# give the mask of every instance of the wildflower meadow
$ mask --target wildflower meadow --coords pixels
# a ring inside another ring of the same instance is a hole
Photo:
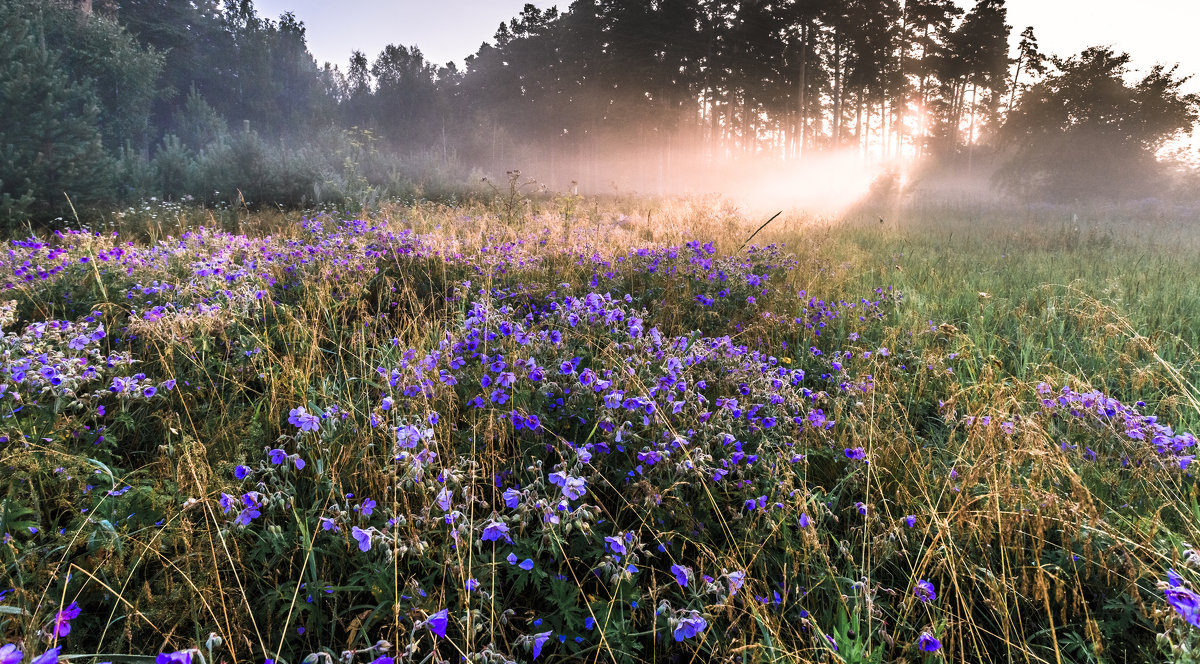
[[[1168,235],[1090,229],[1031,233],[1014,224],[969,223],[961,210],[905,227],[813,220],[789,212],[748,241],[761,220],[712,200],[594,199],[567,197],[504,206],[415,204],[359,213],[240,213],[151,205],[120,220],[9,239],[0,253],[0,663],[100,662],[333,664],[414,662],[1103,662],[1200,661],[1200,500],[1196,480],[1200,322],[1200,252]]]

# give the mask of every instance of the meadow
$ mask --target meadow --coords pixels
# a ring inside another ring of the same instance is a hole
[[[74,661],[189,663],[476,662],[1194,662],[1200,645],[1200,500],[1192,466],[1200,417],[1200,252],[1191,225],[1169,214],[1131,221],[1053,209],[947,205],[818,220],[790,210],[746,242],[762,221],[721,200],[514,196],[488,202],[394,205],[363,213],[210,211],[157,202],[8,242],[0,256],[0,533],[0,663]]]

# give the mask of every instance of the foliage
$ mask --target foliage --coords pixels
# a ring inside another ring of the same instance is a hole
[[[94,92],[85,84],[74,81],[62,67],[58,56],[46,48],[34,18],[28,16],[22,3],[5,3],[0,9],[0,97],[0,114],[5,120],[0,126],[0,180],[6,215],[0,222],[9,228],[26,215],[60,214],[68,208],[66,196],[82,205],[112,200],[111,160],[103,148],[99,126],[100,108]]]
[[[524,210],[500,197],[488,207],[411,206],[375,218],[247,216],[239,209],[220,219],[170,203],[126,213],[119,233],[71,230],[10,243],[1,271],[12,303],[3,307],[0,486],[1,561],[15,589],[0,595],[0,636],[36,656],[41,635],[58,629],[63,652],[118,656],[207,651],[207,658],[294,661],[348,653],[349,661],[465,657],[468,661],[725,659],[749,651],[772,661],[912,661],[949,652],[980,663],[1029,657],[1148,662],[1189,649],[1196,612],[1186,603],[1198,573],[1194,467],[1196,406],[1195,250],[1158,254],[1136,274],[1125,268],[1141,244],[1028,234],[1011,225],[987,237],[943,221],[902,235],[848,224],[799,236],[781,226],[765,229],[770,244],[737,248],[754,226],[715,213],[712,201],[529,201]],[[655,226],[635,224],[653,206]]]
[[[1176,76],[1176,69],[1157,65],[1138,82],[1128,83],[1130,55],[1095,46],[1074,57],[1054,62],[1056,72],[1028,89],[1006,120],[1001,141],[1008,147],[1009,160],[1000,177],[1012,190],[1064,201],[1092,197],[1122,198],[1152,192],[1166,171],[1156,160],[1156,151],[1168,141],[1191,129],[1200,115],[1200,96],[1180,92],[1187,78]]]

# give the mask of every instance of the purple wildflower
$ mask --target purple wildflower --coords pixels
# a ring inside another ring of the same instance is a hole
[[[707,621],[698,613],[693,611],[689,616],[680,620],[673,633],[675,641],[681,641],[695,637],[707,628]]]
[[[922,602],[927,602],[936,599],[937,595],[933,584],[926,580],[920,580],[915,583],[914,592],[915,596]]]
[[[448,624],[448,609],[442,609],[428,618],[425,624],[434,634],[441,638],[445,638]]]
[[[687,587],[689,578],[691,575],[691,570],[688,568],[673,564],[672,564],[670,569],[680,587]]]
[[[315,415],[307,413],[305,407],[301,406],[289,411],[289,423],[296,427],[302,431],[310,431],[315,432],[319,429],[320,419]]]
[[[1164,591],[1165,596],[1169,604],[1189,623],[1200,628],[1200,595],[1186,588],[1178,587],[1176,588],[1169,588]]]
[[[0,646],[0,664],[18,664],[21,660],[23,656],[23,652],[17,648],[15,644],[10,643]]]
[[[352,535],[355,540],[357,540],[360,551],[366,552],[370,550],[372,542],[371,531],[369,530],[364,530],[356,526],[352,527]]]
[[[30,664],[56,664],[59,658],[59,654],[61,650],[61,646],[48,650],[34,659]]]
[[[533,659],[536,660],[539,655],[540,655],[544,645],[551,635],[552,632],[547,631],[534,635],[533,643]]]
[[[481,535],[481,541],[497,541],[502,539],[511,542],[511,538],[507,534],[509,529],[506,523],[493,520],[488,522]]]
[[[81,611],[76,602],[72,602],[67,608],[57,612],[54,621],[54,627],[52,633],[55,638],[61,638],[66,636],[70,633],[71,629],[69,622],[79,616]]]

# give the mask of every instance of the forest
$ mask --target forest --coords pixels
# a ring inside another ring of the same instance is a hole
[[[1184,90],[1189,75],[1161,64],[1138,72],[1132,56],[1100,45],[1076,54],[1043,54],[1033,27],[1010,27],[1004,0],[979,0],[965,10],[952,0],[770,0],[576,0],[563,10],[528,5],[459,66],[428,62],[417,45],[390,45],[374,56],[355,51],[346,69],[316,62],[306,47],[306,26],[289,12],[275,19],[260,16],[251,0],[9,0],[0,7],[0,150],[0,215],[11,225],[152,198],[238,205],[360,204],[391,197],[434,198],[467,193],[483,178],[517,170],[556,190],[610,191],[617,184],[649,194],[718,189],[723,174],[751,167],[775,171],[833,154],[881,168],[902,164],[971,175],[1007,194],[1030,200],[1139,199],[1189,191],[1180,163],[1162,159],[1164,149],[1194,129],[1200,99]]]

